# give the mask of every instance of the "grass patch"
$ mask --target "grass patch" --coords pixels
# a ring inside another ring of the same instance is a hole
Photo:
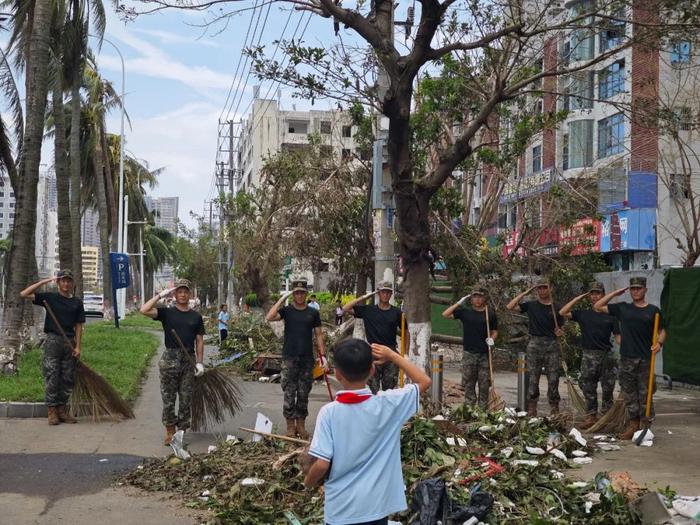
[[[83,337],[81,359],[102,376],[127,400],[134,401],[139,394],[141,381],[152,358],[159,345],[159,340],[155,335],[139,330],[117,330],[112,326],[96,323],[86,326]],[[19,357],[19,373],[14,376],[0,376],[0,401],[44,401],[44,388],[42,372],[42,361],[43,353],[40,348],[35,348]]]
[[[160,322],[155,321],[141,314],[135,313],[126,315],[125,319],[120,321],[120,327],[139,328],[144,328],[154,330],[159,330],[163,328]],[[103,325],[114,327],[114,320],[104,321]]]

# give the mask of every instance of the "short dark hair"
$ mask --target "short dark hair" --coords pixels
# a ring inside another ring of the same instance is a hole
[[[310,295],[311,300],[312,299],[314,299],[317,297],[315,296],[317,295],[314,294]]]
[[[355,338],[347,338],[335,344],[333,348],[334,363],[344,377],[351,381],[357,381],[365,379],[369,376],[372,363],[372,353],[370,345],[366,341]]]

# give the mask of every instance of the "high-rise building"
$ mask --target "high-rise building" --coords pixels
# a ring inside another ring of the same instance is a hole
[[[253,103],[251,112],[242,124],[236,148],[236,157],[233,161],[235,166],[234,171],[237,175],[234,179],[234,193],[259,184],[261,171],[265,158],[283,150],[297,150],[307,148],[310,143],[309,134],[319,136],[321,147],[329,155],[334,155],[339,159],[355,155],[365,157],[371,155],[371,151],[358,151],[353,138],[354,131],[349,114],[343,111],[333,110],[290,111],[282,110],[276,100],[256,98]]]
[[[177,235],[179,197],[148,197],[146,203],[148,207],[154,214],[155,225],[168,231],[174,235]],[[163,265],[154,275],[154,285],[156,290],[170,286],[174,280],[174,271],[172,266],[168,265]]]
[[[85,291],[95,291],[101,288],[99,281],[98,267],[99,265],[99,247],[91,246],[82,246],[82,263],[83,287]]]
[[[91,246],[100,247],[99,215],[98,212],[93,208],[86,208],[81,219],[81,244],[84,246]]]
[[[43,278],[55,275],[59,268],[58,251],[58,224],[56,207],[51,207],[52,192],[55,198],[55,177],[49,174],[41,174],[37,190],[37,219],[35,237],[35,253],[39,276]]]

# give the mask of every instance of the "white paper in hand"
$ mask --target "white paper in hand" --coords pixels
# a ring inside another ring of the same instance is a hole
[[[263,432],[267,433],[271,433],[273,425],[271,420],[261,413],[257,413],[256,421],[255,425],[254,430]],[[254,434],[252,438],[252,442],[257,442],[261,440],[262,436],[258,434]]]

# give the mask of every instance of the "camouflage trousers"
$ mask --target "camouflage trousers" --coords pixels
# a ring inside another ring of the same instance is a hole
[[[162,421],[165,426],[175,425],[180,429],[186,429],[190,427],[191,415],[191,406],[195,376],[195,369],[191,359],[179,348],[165,348],[159,362],[161,398],[163,402]],[[176,411],[176,399],[177,401],[177,414]]]
[[[315,363],[313,357],[305,356],[303,357],[292,357],[283,359],[281,374],[281,385],[284,395],[283,412],[285,419],[305,419],[308,415],[308,401],[313,382],[313,370]]]
[[[531,400],[536,400],[540,397],[539,382],[543,367],[547,379],[548,387],[547,396],[550,403],[555,403],[560,401],[559,389],[560,365],[560,349],[558,341],[554,338],[537,336],[530,336],[526,351],[527,357],[528,381],[528,398]]]
[[[619,380],[622,393],[630,419],[645,419],[646,400],[647,396],[650,367],[650,360],[644,360],[639,358],[623,357],[620,358],[619,373]],[[650,418],[654,418],[654,406],[652,401],[650,414]],[[652,393],[656,391],[656,383],[654,382]]]
[[[478,404],[483,410],[487,408],[490,384],[488,358],[488,353],[462,352],[462,385],[465,391],[465,402],[472,405]],[[478,396],[477,398],[476,386],[478,383]]]
[[[399,371],[397,366],[392,363],[387,363],[380,365],[375,365],[375,373],[368,379],[368,385],[373,393],[375,394],[380,390],[390,390],[396,388],[398,384]]]
[[[617,376],[617,361],[612,351],[606,350],[584,350],[582,355],[580,379],[580,383],[586,402],[588,415],[596,415],[598,410],[597,388],[600,381],[602,392],[602,413],[607,412],[611,407],[613,403],[613,393]]]
[[[76,361],[72,354],[72,349],[59,334],[47,333],[43,348],[43,374],[45,385],[45,401],[47,406],[59,406],[67,404],[75,382]]]

